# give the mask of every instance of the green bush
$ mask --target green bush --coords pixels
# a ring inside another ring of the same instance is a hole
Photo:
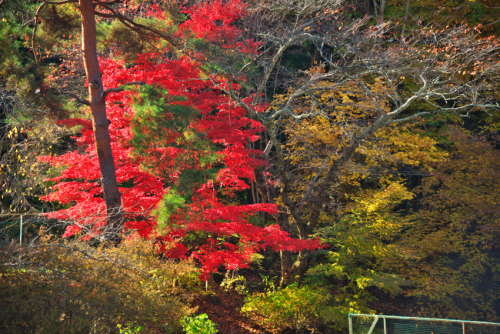
[[[287,328],[291,328],[297,330],[308,327],[314,327],[321,323],[328,308],[328,302],[331,297],[327,290],[322,288],[315,288],[305,285],[300,287],[295,283],[283,289],[276,289],[272,286],[264,293],[254,293],[246,298],[242,311],[256,320],[261,322],[263,326],[271,329],[280,330]]]
[[[216,330],[217,325],[210,320],[206,314],[201,314],[201,315],[190,317],[185,317],[181,319],[181,323],[185,332],[188,334],[214,334],[218,332],[217,328]]]
[[[133,323],[128,323],[124,326],[120,325],[122,324],[117,324],[117,328],[119,329],[119,333],[122,334],[128,334],[143,333],[143,330],[144,328]]]
[[[228,291],[233,289],[241,294],[246,294],[247,292],[247,288],[246,286],[247,282],[245,277],[240,275],[234,276],[234,272],[233,271],[233,276],[229,275],[229,271],[228,270],[223,280],[220,285],[224,290]]]

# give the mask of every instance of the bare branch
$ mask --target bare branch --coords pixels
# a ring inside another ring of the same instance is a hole
[[[52,91],[50,92],[56,95],[66,95],[74,99],[79,103],[89,106],[90,106],[90,102],[87,100],[82,98],[75,94],[66,92],[54,91]]]
[[[32,19],[30,20],[23,24],[23,25],[20,30],[22,30],[29,24],[36,21],[34,20],[36,19]]]
[[[253,102],[253,106],[254,106],[258,103],[259,97],[262,93],[263,92],[271,74],[273,70],[278,63],[279,58],[283,55],[284,51],[293,44],[294,40],[294,38],[290,38],[282,45],[281,45],[277,52],[276,52],[268,66],[256,91],[255,96],[256,97]]]

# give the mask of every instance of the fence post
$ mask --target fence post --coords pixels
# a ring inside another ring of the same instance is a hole
[[[22,245],[22,233],[23,221],[23,217],[21,214],[20,219],[20,245]]]
[[[349,328],[349,334],[353,334],[352,322],[352,318],[350,313],[348,316]]]
[[[378,316],[375,316],[375,319],[372,324],[368,332],[368,334],[372,334],[374,329],[375,329],[377,323],[379,318]]]

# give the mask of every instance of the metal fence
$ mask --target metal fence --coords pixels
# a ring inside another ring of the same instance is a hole
[[[349,334],[500,334],[500,323],[445,319],[396,316],[383,315],[349,314]]]
[[[8,243],[14,240],[18,240],[19,244],[29,243],[37,233],[39,229],[42,225],[47,226],[51,220],[44,215],[46,214],[35,214],[27,213],[25,214],[0,214],[0,244],[7,242]],[[61,227],[54,223],[50,225],[52,230],[59,229],[60,230],[64,230],[64,226]]]

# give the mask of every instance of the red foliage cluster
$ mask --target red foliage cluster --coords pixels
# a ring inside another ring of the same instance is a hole
[[[206,278],[208,273],[216,271],[221,264],[230,270],[247,266],[252,254],[267,247],[277,250],[317,249],[321,247],[319,241],[292,239],[276,225],[261,228],[248,223],[248,216],[260,211],[275,213],[277,205],[267,204],[239,205],[225,205],[219,201],[216,189],[239,191],[249,188],[247,181],[254,181],[254,169],[266,163],[260,158],[261,152],[247,148],[247,143],[256,141],[263,129],[261,124],[247,117],[244,109],[236,106],[217,90],[206,80],[201,80],[197,64],[187,56],[177,60],[162,59],[159,54],[146,54],[140,56],[133,68],[128,69],[109,59],[101,60],[104,87],[116,87],[128,82],[141,82],[166,89],[171,96],[185,96],[189,105],[199,110],[200,115],[192,126],[206,134],[208,139],[220,148],[218,152],[224,165],[218,172],[215,184],[210,180],[193,191],[193,197],[188,207],[175,213],[171,218],[173,227],[166,236],[158,236],[155,229],[156,221],[152,212],[169,189],[166,181],[153,172],[148,172],[140,168],[141,161],[149,157],[136,157],[130,144],[132,138],[131,123],[135,113],[130,106],[132,97],[130,92],[111,93],[107,99],[107,113],[117,178],[122,196],[123,208],[127,222],[125,228],[137,231],[142,237],[154,237],[164,241],[178,241],[191,231],[202,231],[209,235],[228,236],[238,235],[238,245],[226,242],[219,243],[210,237],[208,243],[192,253],[203,265],[201,278]],[[80,231],[89,237],[105,224],[105,206],[102,196],[99,166],[96,154],[91,121],[84,119],[69,119],[61,122],[68,126],[81,125],[80,136],[75,138],[81,150],[54,157],[46,156],[40,159],[54,166],[65,167],[60,176],[50,179],[58,183],[53,188],[54,192],[41,198],[46,201],[57,201],[68,208],[48,214],[52,218],[76,220],[78,224],[68,227],[64,236],[71,236]],[[189,28],[203,37],[211,39],[223,28],[230,41],[236,33],[232,24],[239,15],[243,15],[243,6],[238,1],[230,2],[235,8],[224,6],[219,0],[190,10],[191,19],[183,29]],[[175,247],[165,251],[168,257],[186,257],[188,249],[180,242]],[[175,159],[176,150],[169,150],[171,160]],[[223,21],[221,27],[213,23],[220,17]],[[208,14],[209,6],[216,9]],[[169,129],[165,129],[167,138]]]
[[[237,41],[241,34],[240,30],[234,25],[235,21],[241,18],[245,15],[246,4],[239,0],[227,1],[216,0],[212,2],[204,2],[183,11],[185,14],[189,15],[189,19],[180,26],[180,30],[185,36],[189,35],[193,35],[197,38],[201,38],[210,42],[214,42],[224,47],[246,53],[255,53],[260,43],[248,39],[244,41]]]

